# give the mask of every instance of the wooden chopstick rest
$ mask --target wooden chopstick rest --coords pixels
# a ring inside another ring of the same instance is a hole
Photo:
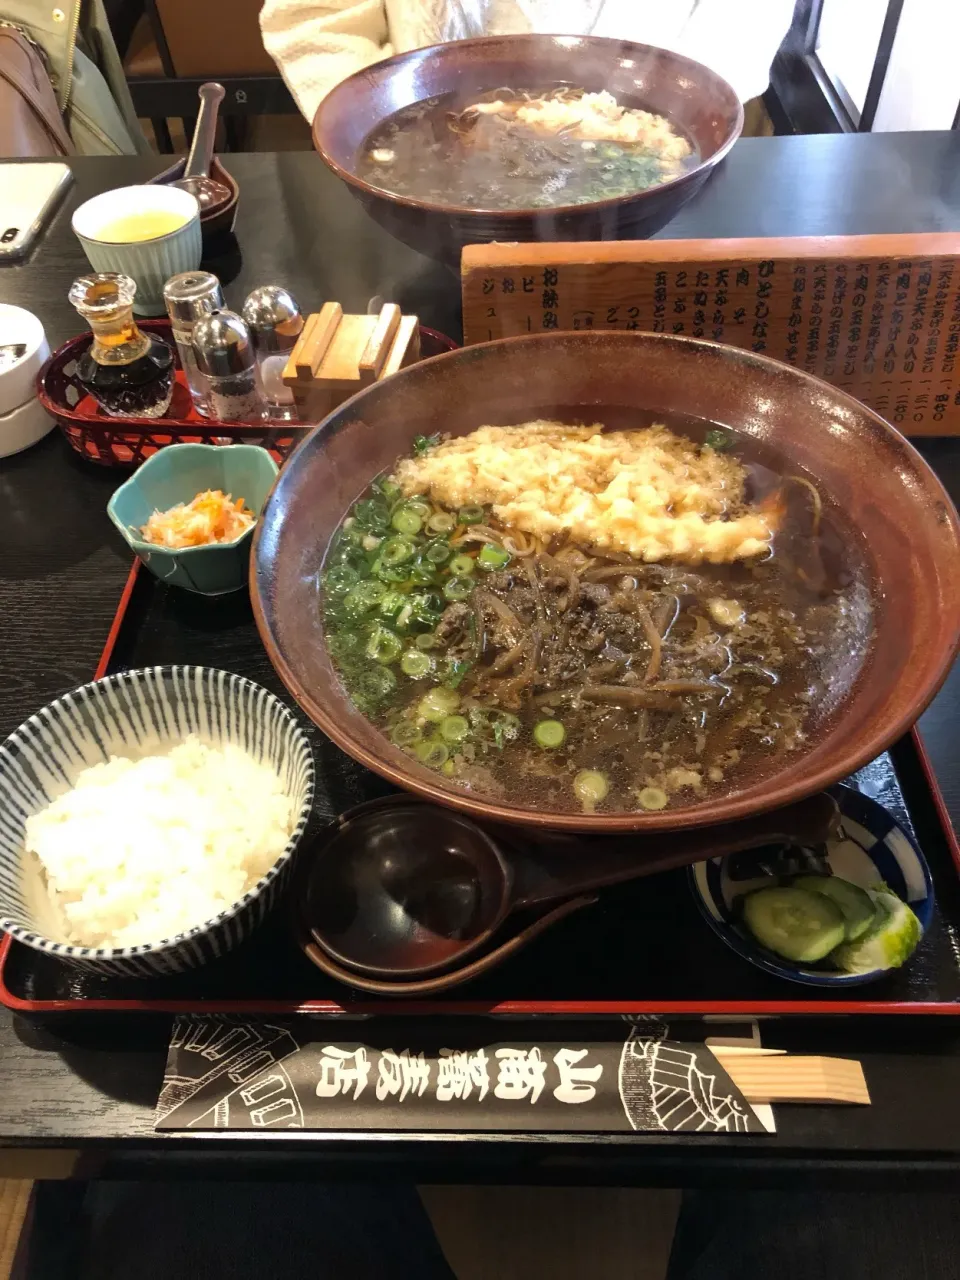
[[[283,381],[293,391],[302,423],[319,421],[351,395],[420,358],[418,317],[402,315],[398,304],[384,304],[377,316],[345,314],[339,302],[326,302],[320,312],[309,316],[284,368]]]
[[[752,1053],[743,1051],[728,1053],[720,1045],[711,1049],[736,1086],[750,1103],[835,1103],[869,1105],[870,1097],[860,1061],[819,1056],[805,1056],[759,1051]]]

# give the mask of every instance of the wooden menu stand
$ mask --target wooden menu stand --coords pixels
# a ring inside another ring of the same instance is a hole
[[[283,381],[293,391],[301,422],[318,422],[354,393],[419,359],[420,351],[418,317],[402,315],[397,304],[385,304],[377,316],[345,315],[339,302],[326,302],[320,312],[309,316],[284,370]]]
[[[771,356],[822,378],[858,397],[909,435],[960,435],[960,233],[929,233],[867,236],[472,245],[463,249],[461,270],[465,343],[479,343],[505,337],[556,330],[623,329],[705,338]]]

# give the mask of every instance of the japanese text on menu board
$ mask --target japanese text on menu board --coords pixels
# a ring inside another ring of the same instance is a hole
[[[960,347],[960,264],[954,256],[876,258],[769,258],[750,261],[637,262],[580,262],[503,270],[473,270],[464,274],[464,324],[467,343],[520,334],[561,330],[624,329],[705,338],[773,356],[852,392],[905,431],[931,434],[960,430],[960,391],[957,364]]]

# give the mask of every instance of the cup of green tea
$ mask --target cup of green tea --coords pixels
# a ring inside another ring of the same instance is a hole
[[[134,309],[138,315],[165,315],[163,286],[172,275],[198,269],[202,251],[199,203],[190,193],[171,186],[146,184],[115,189],[94,197],[79,206],[73,215],[72,226],[94,271],[120,272],[132,278],[138,284]]]

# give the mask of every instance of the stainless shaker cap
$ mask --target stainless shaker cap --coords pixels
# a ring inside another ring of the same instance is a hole
[[[201,373],[214,377],[222,377],[244,372],[255,366],[256,360],[248,328],[241,316],[227,310],[221,310],[204,317],[196,322],[192,332],[192,344],[198,368]]]
[[[304,320],[296,300],[291,293],[281,286],[267,285],[251,291],[243,306],[242,315],[250,329],[258,353],[284,352],[292,350],[304,325]]]
[[[223,296],[219,279],[212,273],[198,270],[180,273],[169,278],[164,287],[164,297],[169,317],[174,321],[195,321],[223,307]]]

